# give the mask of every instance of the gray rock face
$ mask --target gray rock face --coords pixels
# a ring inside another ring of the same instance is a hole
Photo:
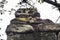
[[[58,40],[60,40],[60,31],[58,35]]]
[[[59,40],[60,39],[60,35],[59,30],[60,32],[60,26],[54,23],[50,20],[48,19],[44,20],[39,18],[41,16],[35,14],[39,14],[36,9],[20,9],[16,11],[18,12],[15,13],[16,18],[12,20],[11,21],[10,25],[7,26],[6,32],[7,36],[7,40]],[[31,13],[31,15],[29,11],[33,11]],[[59,36],[58,34],[59,32]],[[34,10],[35,10],[35,11],[34,12]],[[23,12],[22,13],[22,11],[23,11]],[[24,13],[24,11],[25,11],[25,12]],[[35,17],[35,15],[36,15],[36,16]]]

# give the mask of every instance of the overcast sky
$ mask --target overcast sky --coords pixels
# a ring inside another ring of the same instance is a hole
[[[53,9],[54,6],[45,2],[41,4],[35,1],[32,1],[35,3],[34,7],[35,5],[35,9],[36,7],[41,16],[41,19],[49,19],[56,23],[56,20],[57,20],[60,15],[59,10],[58,12],[57,8]],[[13,11],[11,15],[9,15],[9,12],[5,12],[3,15],[0,15],[0,19],[1,18],[4,20],[0,21],[0,28],[2,28],[0,31],[1,36],[3,34],[5,35],[1,37],[0,38],[6,39],[7,38],[5,34],[5,32],[7,25],[9,25],[11,20],[14,18],[15,18],[14,12]],[[20,0],[6,0],[9,2],[5,5],[4,9],[8,10],[12,10],[10,9],[13,8],[17,10],[19,7],[15,7],[19,1]],[[57,22],[58,23],[60,23],[60,21]],[[55,0],[53,0],[53,1],[54,1]],[[59,0],[58,1],[59,3]]]

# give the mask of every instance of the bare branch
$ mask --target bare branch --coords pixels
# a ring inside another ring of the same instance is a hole
[[[58,3],[56,2],[58,1],[54,0],[56,1],[54,2],[50,0],[44,0],[44,1],[57,7],[60,12],[60,4]]]

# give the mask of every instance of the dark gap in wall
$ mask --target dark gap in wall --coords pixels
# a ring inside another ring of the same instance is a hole
[[[0,29],[1,31],[1,27]]]
[[[4,40],[5,39],[0,39],[0,40]]]
[[[1,33],[0,36],[1,38]]]

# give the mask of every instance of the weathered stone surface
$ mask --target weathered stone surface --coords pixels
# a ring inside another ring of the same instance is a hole
[[[16,18],[12,20],[11,21],[10,25],[7,26],[6,32],[7,36],[7,40],[57,40],[58,37],[59,40],[60,40],[60,32],[57,38],[57,33],[60,31],[60,26],[59,25],[54,23],[50,20],[48,19],[44,20],[39,18],[40,17],[39,14],[36,9],[18,9],[16,13],[15,14]],[[36,17],[36,15],[37,13],[38,15]],[[31,11],[31,12],[30,13],[30,11]],[[25,13],[25,14],[24,15],[24,13]],[[36,13],[36,14],[35,14],[35,13]]]
[[[7,38],[8,36],[7,40],[57,40],[57,37],[55,33],[45,32],[33,32],[33,33],[21,34],[16,34],[18,33],[14,34],[8,34],[8,35]]]
[[[60,40],[60,31],[58,35],[58,40]]]

